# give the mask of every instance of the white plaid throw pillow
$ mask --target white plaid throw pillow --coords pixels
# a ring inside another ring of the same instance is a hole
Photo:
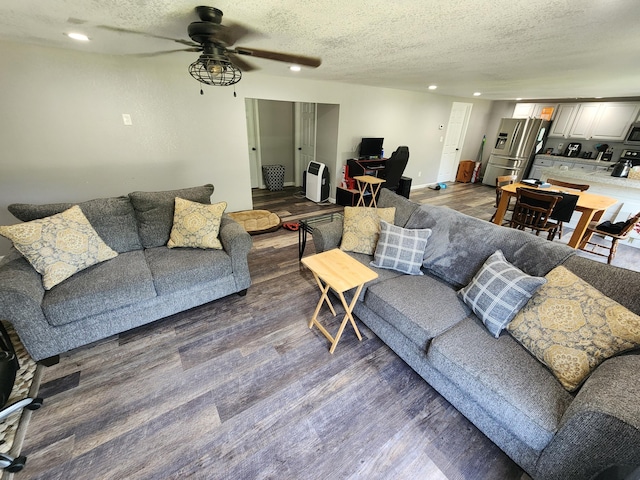
[[[501,250],[498,250],[490,256],[468,285],[459,290],[458,294],[462,299],[482,321],[488,330],[497,338],[503,330],[537,290],[541,286],[546,283],[546,278],[530,276],[508,262]]]
[[[420,269],[422,265],[424,254],[428,239],[432,233],[432,229],[408,229],[402,228],[381,220],[381,231],[374,255],[374,260],[369,264],[379,268],[390,269],[413,275],[423,275]]]

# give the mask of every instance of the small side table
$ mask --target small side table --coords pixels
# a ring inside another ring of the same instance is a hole
[[[344,217],[341,212],[334,212],[302,219],[298,221],[299,225],[298,233],[299,235],[298,243],[299,251],[299,260],[301,260],[306,246],[307,238],[307,234],[313,234],[314,226],[319,224],[332,222]]]
[[[358,202],[355,206],[366,206],[364,199],[365,194],[368,186],[371,192],[372,198],[370,205],[377,209],[376,197],[381,187],[381,185],[385,180],[373,176],[365,175],[363,176],[358,176],[352,177],[356,180],[359,192],[359,198]]]
[[[351,314],[365,283],[378,277],[378,274],[339,249],[335,249],[313,255],[302,259],[302,263],[309,268],[312,272],[321,292],[321,296],[309,324],[310,330],[315,325],[331,343],[329,352],[333,354],[348,321],[350,322],[359,340],[363,339]],[[342,322],[334,338],[317,320],[318,314],[324,302],[326,302],[333,315],[337,316],[335,310],[328,296],[328,292],[330,288],[337,293],[345,310],[345,314]],[[356,288],[355,294],[349,305],[344,296],[344,292]]]

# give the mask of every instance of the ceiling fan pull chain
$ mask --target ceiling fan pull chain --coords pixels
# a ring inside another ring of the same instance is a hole
[[[238,96],[236,94],[235,83],[234,86],[234,93],[233,91],[234,98]]]
[[[200,89],[200,94],[203,95],[204,95],[203,89],[201,87]]]

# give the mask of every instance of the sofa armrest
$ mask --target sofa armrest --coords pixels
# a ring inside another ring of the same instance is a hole
[[[337,219],[337,220],[327,223],[320,224],[314,227],[313,232],[313,237],[316,253],[319,253],[339,247],[343,231],[343,219]]]
[[[48,325],[41,306],[45,292],[40,274],[19,254],[11,252],[0,264],[0,319],[6,320],[12,324],[28,351],[30,345],[43,341],[41,336],[45,336]]]
[[[563,416],[558,432],[539,458],[535,478],[564,480],[590,478],[612,466],[627,468],[637,468],[640,464],[640,385],[637,378],[640,367],[640,354],[630,354],[611,358],[598,367],[584,384]]]
[[[250,284],[250,278],[248,264],[248,254],[252,247],[252,240],[250,235],[241,225],[226,215],[223,215],[219,232],[219,236],[224,249],[231,258],[234,275],[239,282],[238,289],[247,289]]]

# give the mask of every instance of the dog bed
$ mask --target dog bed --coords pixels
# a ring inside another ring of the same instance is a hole
[[[267,210],[249,210],[245,211],[233,212],[227,215],[243,226],[248,233],[252,235],[270,232],[274,231],[280,228],[281,224],[281,220],[278,215]]]

